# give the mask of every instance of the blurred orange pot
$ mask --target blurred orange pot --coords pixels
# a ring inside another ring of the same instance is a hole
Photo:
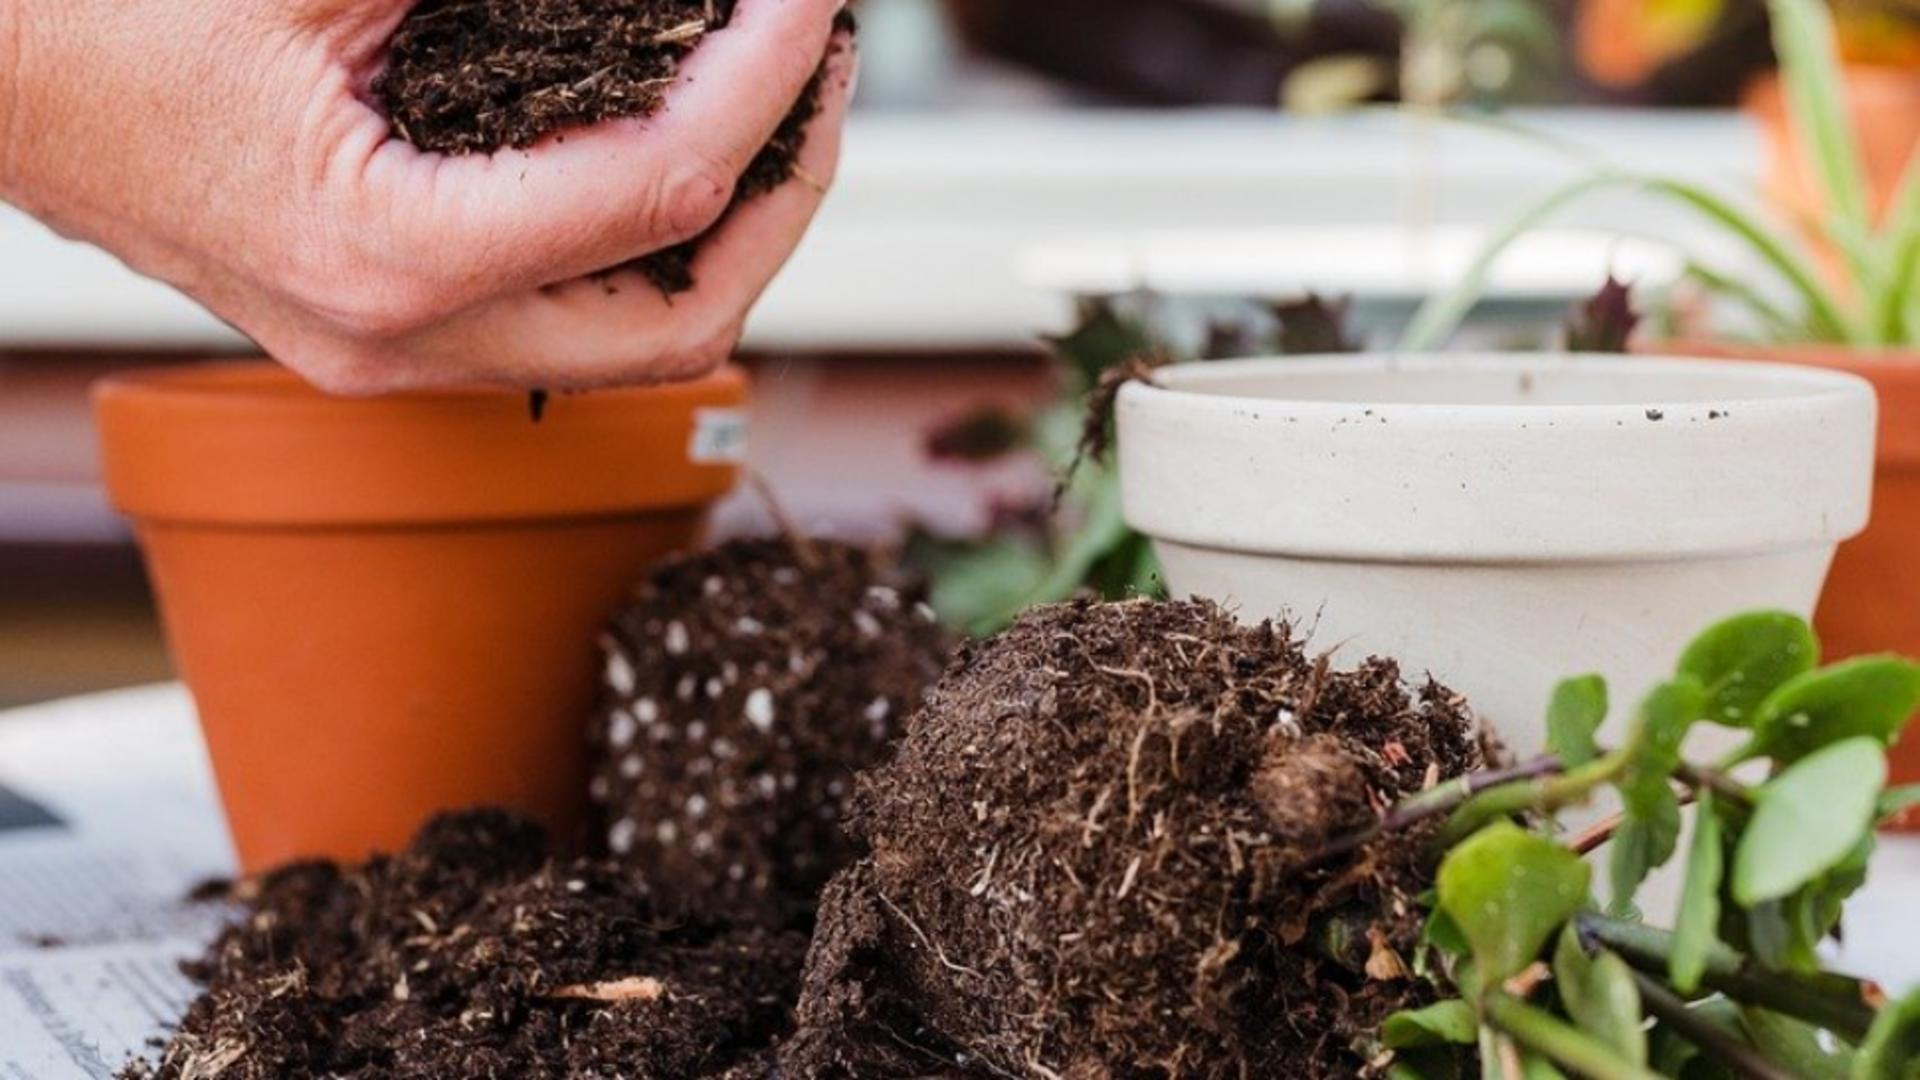
[[[240,860],[249,872],[297,857],[357,858],[401,845],[435,811],[488,803],[520,808],[546,821],[560,837],[577,837],[586,804],[584,720],[595,693],[596,635],[629,586],[659,557],[695,542],[706,507],[729,489],[746,382],[732,370],[692,384],[556,398],[543,423],[530,422],[524,395],[482,390],[357,400],[324,397],[278,366],[266,362],[191,366],[109,378],[94,391],[110,496],[133,520],[149,564],[174,658],[194,694]]]
[[[1884,215],[1896,195],[1900,179],[1920,139],[1920,69],[1888,65],[1851,64],[1844,68],[1849,118],[1858,139],[1873,214]],[[1766,135],[1770,161],[1767,185],[1770,198],[1795,221],[1815,221],[1824,215],[1824,201],[1800,151],[1778,75],[1768,75],[1755,82],[1746,95],[1746,110],[1759,121]]]
[[[1659,342],[1658,351],[1664,354],[1754,359],[1811,365],[1855,374],[1872,382],[1878,395],[1880,408],[1876,478],[1872,519],[1866,532],[1840,548],[1815,619],[1829,658],[1890,651],[1920,658],[1920,352],[1863,353],[1840,346],[1764,347],[1711,342]],[[1920,783],[1920,730],[1912,729],[1893,753],[1894,783]],[[1920,815],[1911,815],[1904,826],[1920,827]]]

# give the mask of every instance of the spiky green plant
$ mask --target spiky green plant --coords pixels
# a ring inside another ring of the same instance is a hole
[[[1495,233],[1457,289],[1432,299],[1418,314],[1400,344],[1408,351],[1430,350],[1444,342],[1483,295],[1492,266],[1511,244],[1576,202],[1600,192],[1625,189],[1649,192],[1699,215],[1751,253],[1778,289],[1769,289],[1696,258],[1688,275],[1719,298],[1749,313],[1768,341],[1779,344],[1838,343],[1862,350],[1920,347],[1920,150],[1910,162],[1889,212],[1876,221],[1857,137],[1848,118],[1833,19],[1822,0],[1769,0],[1782,78],[1800,154],[1814,179],[1825,211],[1819,220],[1798,223],[1821,246],[1837,254],[1844,280],[1831,280],[1811,245],[1707,187],[1674,177],[1599,167],[1523,212]]]

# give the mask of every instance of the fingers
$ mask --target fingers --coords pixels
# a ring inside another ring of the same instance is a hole
[[[573,388],[697,377],[725,361],[735,348],[746,314],[797,248],[837,172],[845,116],[852,90],[857,59],[850,50],[834,58],[822,87],[821,113],[811,125],[795,179],[735,209],[719,229],[704,240],[692,268],[697,284],[693,291],[667,300],[637,274],[625,271],[603,280],[579,280],[546,290],[501,309],[483,332],[490,339],[513,342],[493,376],[517,384]]]
[[[438,263],[460,269],[452,287],[473,289],[470,301],[575,278],[698,235],[712,226],[727,208],[738,178],[805,90],[825,53],[835,14],[843,0],[740,0],[732,24],[708,37],[689,57],[663,111],[650,118],[614,121],[550,137],[527,152],[506,151],[489,157],[440,158],[390,142],[368,172],[410,189],[395,193],[409,212],[394,223],[400,251],[436,251]]]
[[[831,57],[821,88],[821,111],[810,127],[794,180],[738,207],[702,244],[693,268],[698,283],[693,291],[669,299],[633,271],[602,278],[578,279],[482,305],[447,323],[389,348],[349,346],[307,335],[281,352],[273,341],[261,341],[284,359],[300,358],[302,372],[335,392],[364,393],[481,382],[568,389],[698,377],[729,358],[746,314],[798,245],[837,171],[844,121],[855,80],[858,56],[849,47]]]

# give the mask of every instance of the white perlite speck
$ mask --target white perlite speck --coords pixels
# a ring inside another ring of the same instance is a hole
[[[610,716],[607,735],[609,746],[617,750],[624,749],[632,744],[638,732],[639,723],[627,710],[616,708]]]
[[[898,610],[901,604],[901,599],[899,593],[890,587],[882,586],[874,586],[869,588],[866,595],[869,602],[886,610]]]
[[[710,808],[709,800],[704,796],[697,793],[688,797],[686,804],[686,811],[689,817],[697,819],[705,816]]]
[[[636,753],[627,756],[620,761],[619,770],[622,777],[631,780],[639,777],[645,769],[642,757]]]
[[[748,616],[742,616],[736,622],[735,629],[738,634],[745,636],[758,636],[764,632],[764,624],[758,620]]]
[[[690,637],[685,625],[677,621],[668,624],[663,640],[664,646],[668,654],[674,656],[684,655],[690,647]]]
[[[763,733],[771,733],[774,721],[774,701],[772,693],[767,688],[758,688],[751,693],[746,700],[744,709],[746,718],[755,728]]]
[[[633,820],[623,818],[615,823],[610,829],[608,837],[609,848],[613,853],[623,855],[631,852],[637,835],[637,825]]]
[[[873,615],[863,610],[854,612],[853,620],[860,633],[867,638],[877,638],[882,632],[881,624]]]
[[[659,708],[652,698],[642,698],[633,703],[632,709],[633,714],[639,723],[650,725],[658,721],[659,717]]]
[[[623,696],[632,695],[637,684],[637,674],[633,665],[624,652],[616,648],[608,652],[605,671],[606,682],[615,693]]]
[[[887,719],[891,712],[892,706],[890,700],[884,697],[878,697],[865,708],[865,717],[869,722],[878,723]]]

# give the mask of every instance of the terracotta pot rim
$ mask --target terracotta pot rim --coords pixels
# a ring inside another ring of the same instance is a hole
[[[1869,377],[1877,374],[1899,378],[1920,378],[1920,348],[1887,348],[1865,349],[1839,343],[1809,343],[1787,344],[1749,343],[1701,338],[1677,338],[1637,343],[1633,352],[1641,355],[1688,358],[1746,360],[1792,364],[1844,371]]]
[[[1636,354],[1668,356],[1698,356],[1726,360],[1795,365],[1856,376],[1873,385],[1879,406],[1878,459],[1881,471],[1920,471],[1920,349],[1863,350],[1835,342],[1776,345],[1718,341],[1711,339],[1680,339],[1636,343]]]
[[[525,392],[474,388],[359,398],[329,397],[271,361],[218,361],[131,372],[103,379],[93,390],[109,495],[116,506],[140,520],[193,525],[278,528],[378,528],[616,517],[700,506],[726,494],[739,464],[747,385],[743,372],[729,367],[692,382],[554,396],[541,423],[532,421]]]

